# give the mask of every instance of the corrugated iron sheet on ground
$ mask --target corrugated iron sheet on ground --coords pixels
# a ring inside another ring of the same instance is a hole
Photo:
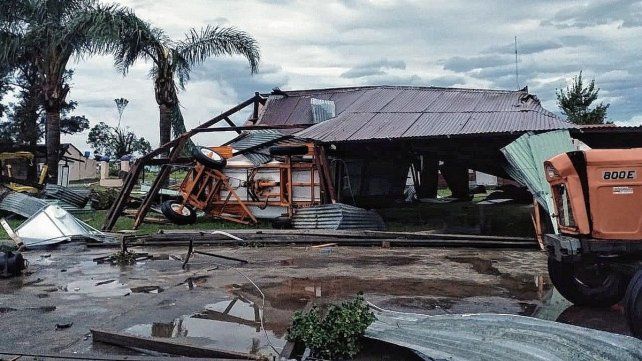
[[[385,225],[381,217],[374,211],[339,203],[335,204],[323,205],[306,208],[298,209],[292,219],[293,227],[297,229],[356,229],[379,230],[385,229]]]
[[[90,197],[90,189],[73,189],[71,188],[53,184],[47,184],[45,190],[45,196],[56,199],[60,200],[66,203],[74,206],[78,208],[84,208],[89,201]]]
[[[519,91],[397,86],[365,87],[287,91],[287,98],[282,95],[270,95],[264,112],[257,123],[261,125],[314,123],[310,102],[310,98],[327,99],[334,101],[337,116],[294,134],[298,137],[335,142],[365,140],[376,138],[401,138],[432,137],[489,133],[504,133],[572,128],[576,126],[562,120],[542,107],[538,99],[524,90]]]
[[[43,200],[24,194],[12,191],[6,188],[2,188],[0,196],[0,209],[9,212],[14,213],[26,218],[30,217],[46,206],[48,204]]]
[[[413,350],[426,360],[561,360],[642,360],[642,341],[631,337],[555,322],[522,316],[493,314],[449,315],[432,316],[385,311],[376,313],[377,320],[365,332],[366,337],[402,346]]]

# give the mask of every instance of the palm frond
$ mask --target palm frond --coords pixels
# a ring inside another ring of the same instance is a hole
[[[251,72],[256,73],[260,59],[259,45],[255,39],[245,32],[232,27],[214,27],[208,26],[198,31],[192,28],[186,36],[186,39],[177,43],[176,48],[186,62],[192,65],[201,63],[211,56],[228,55],[242,55],[248,60]]]

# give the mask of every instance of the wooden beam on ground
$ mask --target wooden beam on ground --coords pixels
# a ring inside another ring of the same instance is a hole
[[[150,338],[121,333],[107,331],[103,330],[91,329],[92,337],[93,342],[100,342],[123,347],[141,349],[182,356],[193,357],[212,357],[225,358],[239,360],[261,360],[259,356],[239,352],[223,350],[209,347],[203,347],[190,345],[168,339]]]
[[[20,361],[29,359],[30,360],[73,360],[108,361],[158,361],[160,357],[156,356],[115,355],[99,354],[94,353],[84,354],[58,353],[43,353],[19,351],[15,350],[8,351],[4,350],[0,350],[0,360]],[[212,358],[172,357],[169,361],[227,361],[236,360],[238,359],[222,358]]]

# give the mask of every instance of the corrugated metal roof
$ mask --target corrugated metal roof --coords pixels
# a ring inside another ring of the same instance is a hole
[[[228,143],[231,146],[237,151],[240,151],[267,143],[272,142],[284,137],[285,135],[276,130],[266,129],[259,130],[255,130],[247,132],[241,135]]]
[[[364,140],[379,138],[398,138],[431,137],[473,134],[522,132],[574,128],[573,124],[564,121],[542,107],[538,99],[526,91],[491,90],[425,87],[380,86],[376,87],[343,88],[293,91],[285,92],[287,96],[271,95],[266,104],[267,108],[257,123],[266,125],[304,123],[313,124],[309,98],[329,99],[335,102],[337,117],[313,126],[294,134],[299,137],[333,142]]]
[[[384,311],[375,313],[377,320],[365,331],[365,337],[398,345],[413,350],[424,360],[582,360],[640,360],[642,356],[642,341],[631,337],[555,322],[517,315],[487,314],[444,315],[434,316]]]

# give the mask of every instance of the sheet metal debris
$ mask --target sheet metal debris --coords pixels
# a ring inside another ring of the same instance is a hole
[[[293,227],[299,229],[336,229],[334,230],[350,229],[385,230],[385,224],[380,216],[374,211],[339,203],[322,205],[298,209],[292,219]]]
[[[539,134],[528,133],[523,135],[505,147],[501,149],[509,164],[506,168],[507,173],[514,179],[528,188],[542,206],[551,214],[554,207],[549,185],[545,178],[544,161],[558,154],[569,152],[574,150],[573,144],[568,130],[558,130]],[[552,219],[552,223],[557,229],[557,222]]]
[[[6,222],[0,222],[7,232],[14,240],[18,244],[22,243],[27,248],[51,245],[69,241],[75,238],[90,239],[98,241],[102,241],[106,238],[104,234],[81,221],[60,207],[55,205],[50,205],[45,207],[30,217],[16,229],[12,230]]]
[[[51,198],[57,199],[65,202],[78,208],[84,208],[87,204],[90,198],[90,189],[74,189],[58,185],[51,184],[47,184],[45,190],[45,196]]]
[[[30,217],[48,205],[45,201],[25,194],[12,191],[7,188],[2,188],[0,191],[0,210],[2,210],[16,214],[26,218]]]
[[[394,344],[414,350],[421,357],[426,360],[610,360],[642,360],[642,341],[631,337],[561,323],[514,315],[490,314],[446,315],[433,316],[387,311],[376,312],[377,319],[365,332],[366,337]]]

